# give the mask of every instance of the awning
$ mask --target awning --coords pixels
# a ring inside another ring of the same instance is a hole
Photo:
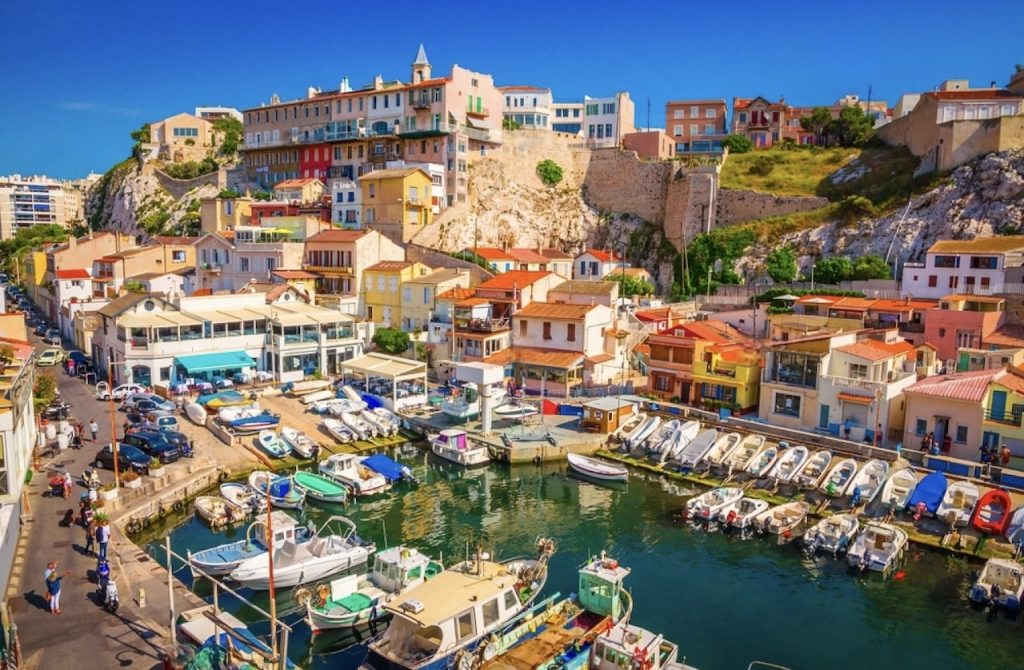
[[[869,396],[864,396],[856,394],[842,392],[838,394],[839,400],[858,404],[868,405],[873,402],[874,398]]]
[[[232,369],[253,367],[255,363],[254,359],[243,351],[233,351],[231,352],[221,352],[206,354],[201,354],[175,357],[176,362],[190,372],[197,372]]]

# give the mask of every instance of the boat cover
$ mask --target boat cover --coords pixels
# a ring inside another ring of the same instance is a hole
[[[291,484],[290,479],[283,477],[279,477],[271,482],[270,487],[270,495],[274,497],[285,498],[291,493]]]
[[[369,409],[374,409],[379,408],[384,406],[383,402],[381,398],[367,393],[364,393],[359,396],[366,404]]]
[[[241,400],[245,397],[240,393],[233,390],[229,390],[210,394],[200,395],[196,400],[197,403],[201,405],[205,405],[216,399],[235,400]]]
[[[942,501],[948,485],[945,475],[940,472],[933,472],[922,479],[917,485],[907,504],[908,509],[916,508],[919,503],[924,503],[928,512],[934,514]]]
[[[381,475],[390,483],[400,480],[404,477],[406,470],[405,466],[385,455],[381,454],[376,454],[369,457],[363,461],[363,465]]]

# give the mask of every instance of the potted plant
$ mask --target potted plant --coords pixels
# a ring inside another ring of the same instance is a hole
[[[150,462],[148,468],[148,474],[153,478],[158,478],[163,476],[166,472],[164,464],[157,458],[153,458]]]
[[[96,512],[93,518],[97,525],[101,525],[104,526],[109,525],[110,521],[109,515],[104,512]]]
[[[99,501],[110,501],[116,499],[118,496],[118,489],[112,484],[106,484],[99,490]]]
[[[142,484],[142,481],[137,471],[129,470],[121,475],[121,482],[124,487],[128,489],[133,489],[140,488]]]

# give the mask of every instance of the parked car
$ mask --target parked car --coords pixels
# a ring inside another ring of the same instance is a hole
[[[56,345],[60,345],[62,341],[62,336],[59,330],[54,328],[50,328],[46,333],[44,337],[44,342]]]
[[[132,394],[124,399],[124,404],[126,409],[132,406],[139,406],[143,413],[156,409],[172,412],[176,409],[175,403],[155,394],[142,392]],[[150,404],[143,406],[139,405],[147,401]]]
[[[146,473],[152,458],[136,447],[122,442],[118,447],[119,467],[121,471],[132,469],[142,473]],[[113,447],[109,444],[99,450],[93,461],[93,467],[113,470]]]
[[[53,366],[58,364],[63,360],[64,356],[62,351],[55,349],[51,349],[43,352],[42,353],[37,361],[37,365],[42,366]]]
[[[165,410],[156,409],[148,412],[144,415],[151,426],[152,425],[162,432],[166,430],[177,431],[180,426],[177,418],[172,413]]]
[[[35,334],[41,337],[44,336],[49,328],[47,323],[43,320],[40,319],[34,330]]]
[[[148,413],[156,409],[155,404],[149,400],[139,400],[133,405],[126,405],[125,410],[128,420],[134,425],[140,424],[144,422]]]
[[[153,458],[159,459],[161,463],[169,463],[177,461],[181,455],[178,448],[166,440],[158,431],[136,431],[126,434],[122,442],[136,447]]]
[[[192,457],[192,448],[188,437],[183,433],[176,430],[162,430],[161,435],[170,443],[178,447],[182,455],[188,457]]]
[[[130,395],[144,392],[144,387],[138,384],[129,383],[120,385],[114,388],[113,391],[97,389],[97,399],[106,400],[112,399],[116,401],[120,401]]]

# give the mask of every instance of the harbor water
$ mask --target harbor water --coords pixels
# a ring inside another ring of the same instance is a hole
[[[745,538],[693,528],[678,518],[685,499],[695,490],[655,475],[632,472],[629,484],[615,489],[566,476],[564,466],[498,466],[468,472],[413,449],[398,455],[420,478],[419,486],[400,485],[386,495],[330,510],[308,505],[308,519],[322,522],[331,513],[344,513],[357,523],[360,534],[382,546],[406,543],[450,564],[465,557],[467,546],[480,542],[499,559],[531,553],[537,536],[551,536],[559,542],[545,594],[575,592],[578,568],[589,555],[604,549],[633,571],[626,583],[635,600],[633,623],[663,634],[680,645],[680,657],[701,670],[741,670],[753,660],[768,661],[795,669],[898,668],[902,670],[1024,668],[1024,628],[1018,619],[973,608],[965,596],[979,565],[930,550],[911,548],[898,578],[883,579],[874,573],[849,572],[844,561],[831,556],[807,557],[798,545],[777,546],[763,537]],[[277,595],[279,613],[294,629],[289,641],[290,659],[306,668],[356,668],[366,647],[334,631],[312,638],[288,588]],[[193,518],[171,530],[173,549],[182,554],[241,538],[245,528],[217,534]],[[254,611],[239,611],[235,599],[223,597],[220,604],[248,622],[257,620]],[[154,541],[148,549],[157,560],[165,560],[161,541]],[[192,588],[209,600],[210,586],[200,581]],[[191,584],[188,570],[175,563],[176,576]],[[268,631],[266,622],[251,625],[257,634]],[[267,606],[266,593],[254,595],[256,603]]]

